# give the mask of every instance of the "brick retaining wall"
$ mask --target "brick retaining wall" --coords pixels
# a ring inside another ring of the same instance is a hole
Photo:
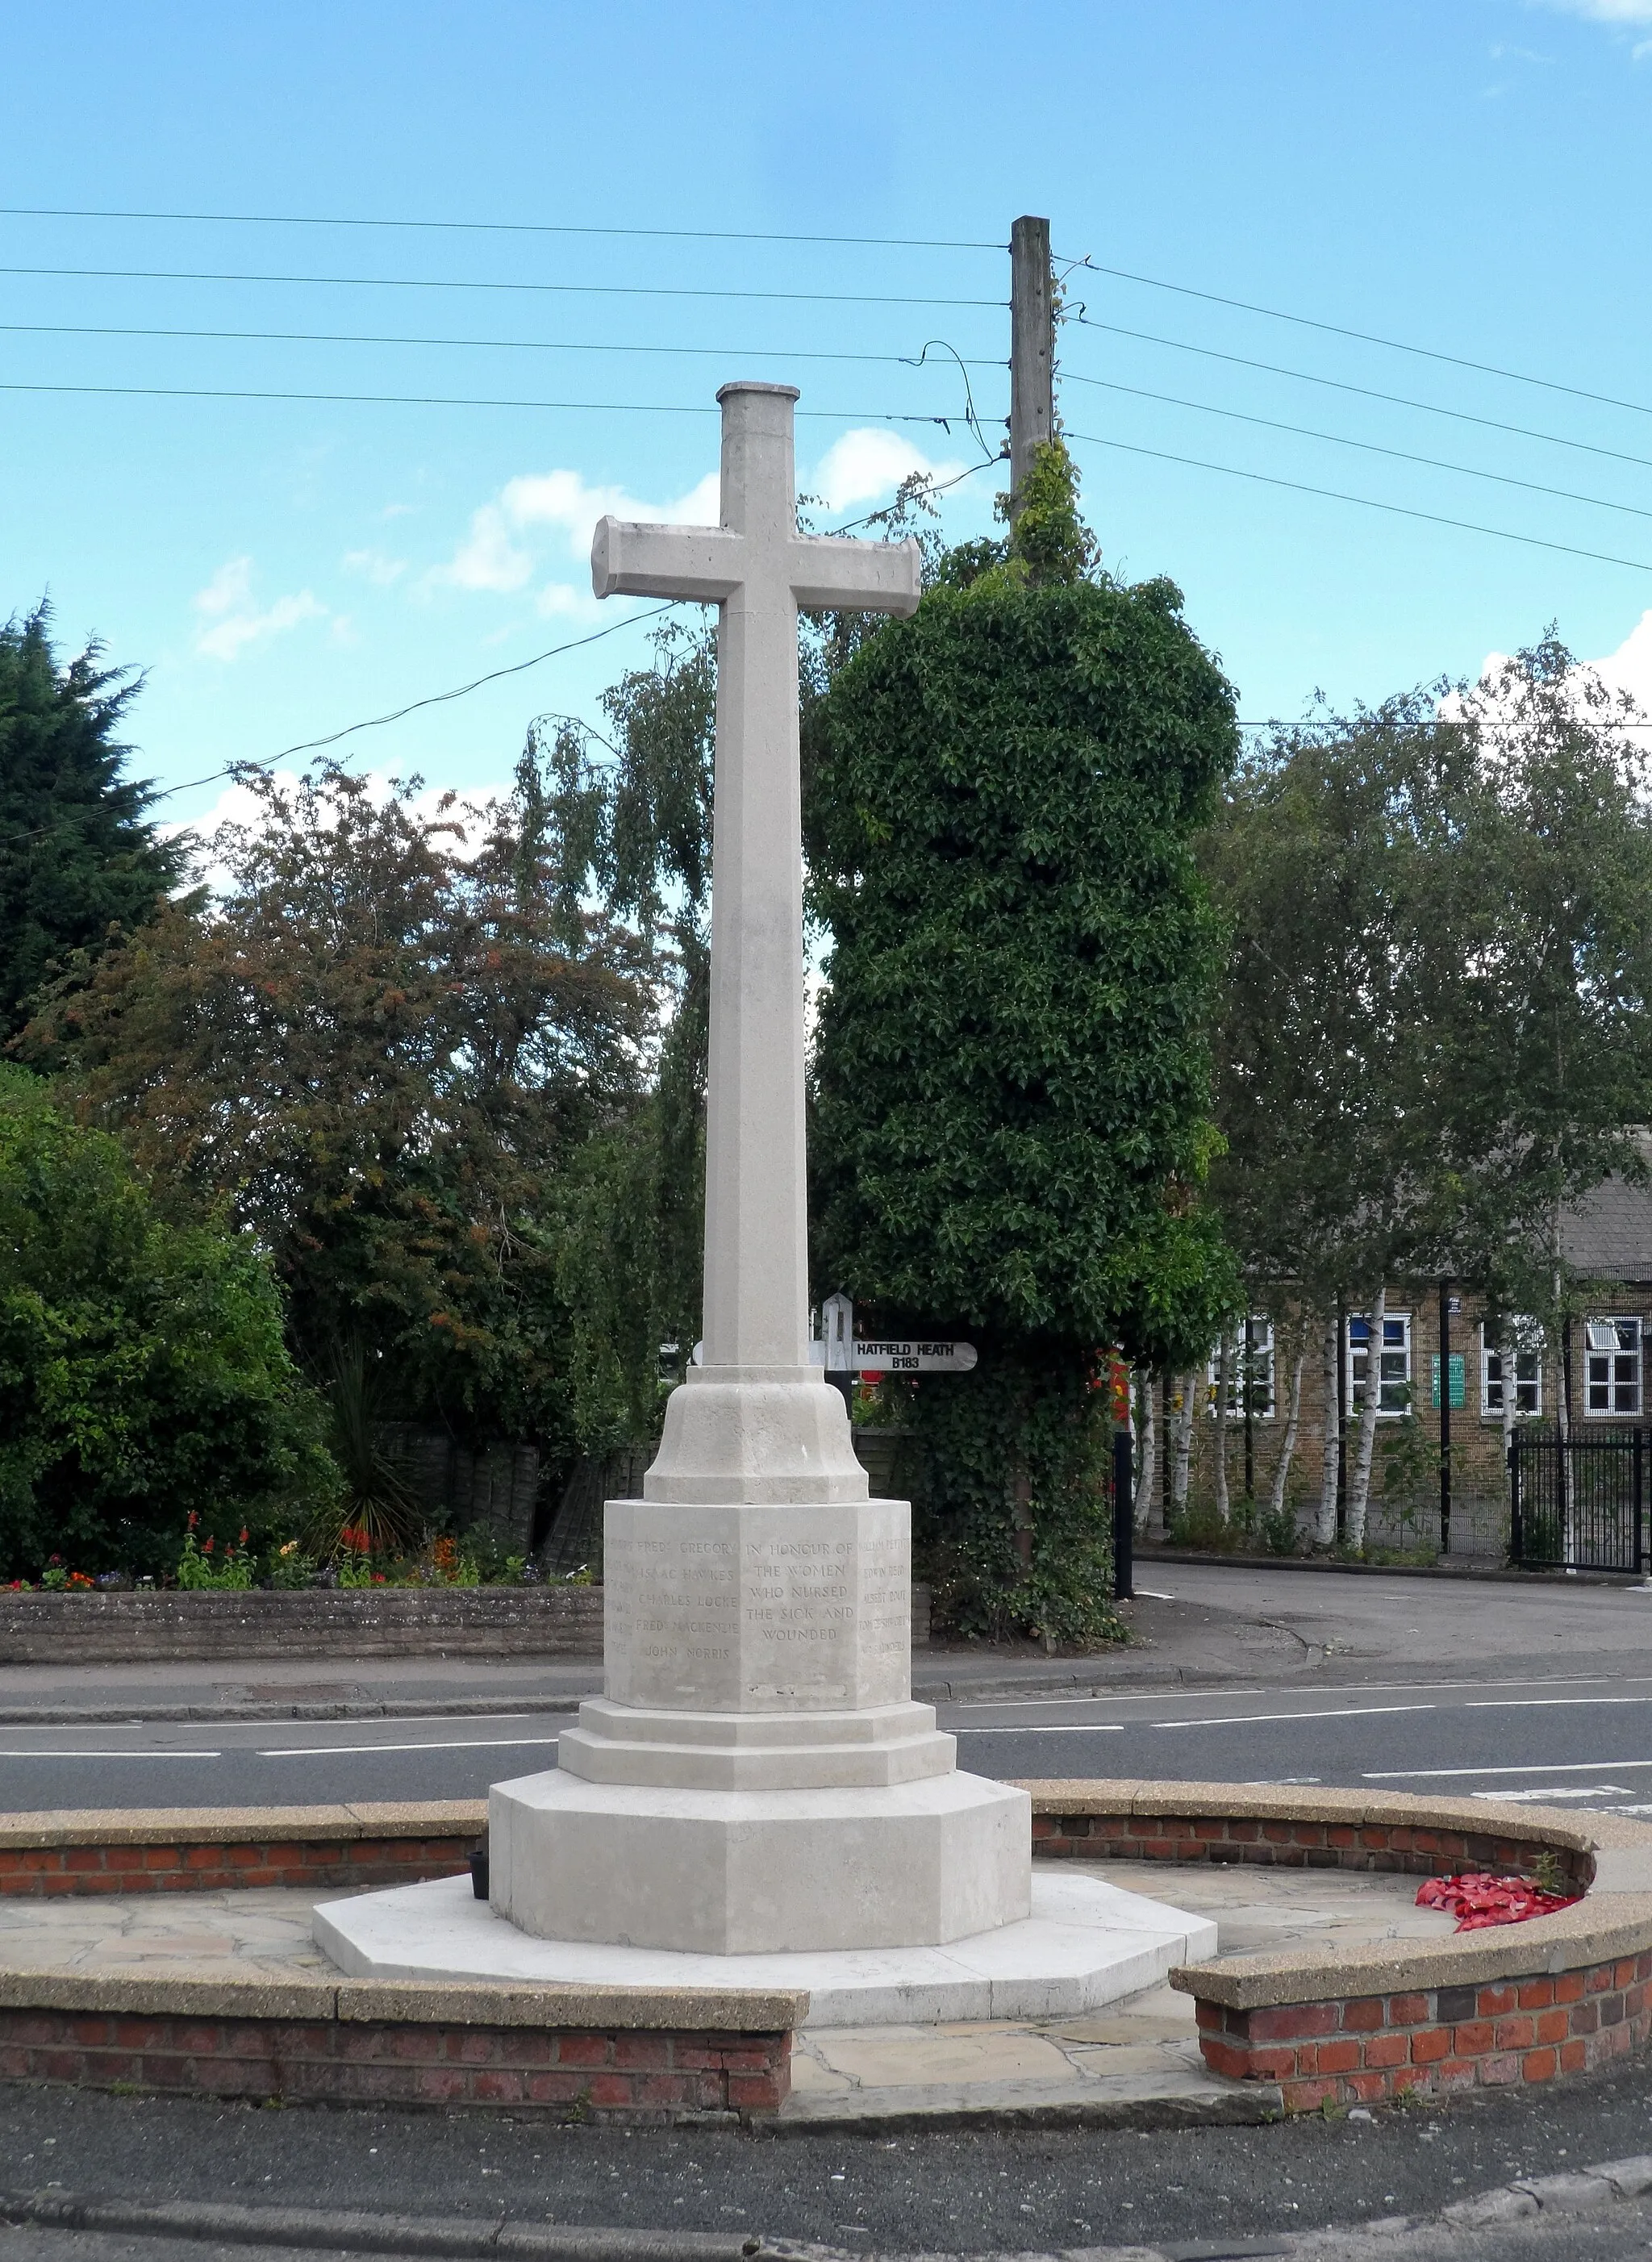
[[[1445,1877],[1468,1871],[1525,1872],[1536,1850],[1530,1840],[1490,1832],[1406,1822],[1332,1821],[1208,1814],[1069,1813],[1035,1811],[1033,1825],[1034,1856],[1100,1861],[1131,1860],[1319,1868]],[[1583,1892],[1592,1877],[1592,1857],[1581,1848],[1546,1845],[1571,1890]]]
[[[264,1887],[325,1889],[397,1885],[464,1873],[473,1848],[486,1838],[486,1800],[398,1804],[387,1802],[293,1809],[97,1811],[14,1814],[0,1819],[0,1898],[121,1895]]]
[[[601,1654],[603,1602],[601,1588],[558,1584],[536,1587],[311,1589],[287,1592],[147,1590],[66,1593],[0,1593],[0,1664],[78,1664],[427,1655],[504,1657]]]
[[[0,1591],[0,1665],[85,1664],[313,1659],[339,1660],[412,1655],[500,1658],[566,1656],[600,1658],[603,1641],[602,1588],[558,1583],[534,1587],[350,1588],[231,1592],[162,1589],[34,1593]],[[913,1646],[927,1646],[930,1638],[929,1590],[913,1588]]]
[[[515,2026],[141,2014],[48,2007],[0,2008],[0,2078],[256,2100],[543,2108],[560,2117],[663,2123],[703,2114],[765,2115],[776,2112],[790,2090],[790,2031],[569,2029]]]
[[[1201,2052],[1211,2070],[1227,2078],[1279,2084],[1286,2111],[1313,2111],[1329,2103],[1369,2102],[1414,2089],[1437,2091],[1533,2083],[1595,2067],[1645,2042],[1652,2028],[1652,1950],[1542,1977],[1244,2009],[1195,1999]]]

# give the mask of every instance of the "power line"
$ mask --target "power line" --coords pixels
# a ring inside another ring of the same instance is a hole
[[[1107,323],[1079,313],[1064,317],[1086,328],[1187,353],[1420,412],[1635,465],[1652,469],[1652,460],[1609,448],[1535,429],[1355,384]]]
[[[208,775],[165,789],[149,796],[149,805],[252,769],[266,770],[298,754],[320,751],[360,731],[393,724],[420,710],[455,701],[488,684],[530,670],[548,659],[603,640],[623,630],[674,609],[678,601],[670,601],[613,622],[602,630],[552,648],[526,660],[490,672],[463,685],[410,702],[395,710],[351,724],[321,738],[292,746],[271,755],[234,763]],[[944,481],[928,483],[929,493],[943,493],[1000,459],[991,457],[985,463],[971,465]],[[874,511],[829,530],[839,537],[886,515],[884,511]],[[0,846],[8,846],[44,836],[56,828],[48,826],[0,839]]]
[[[435,406],[578,412],[718,414],[717,404],[649,404],[460,396],[420,396],[294,390],[58,384],[0,380],[0,393],[386,405]],[[945,415],[888,411],[807,409],[796,409],[797,417],[856,421],[902,421],[936,425],[949,432],[952,421],[968,421],[963,410]]]
[[[1106,438],[1069,432],[1066,438],[1086,444],[1093,444],[1305,493],[1523,544],[1652,573],[1652,564],[1463,521],[1453,517],[1227,465]]]
[[[345,227],[363,229],[656,239],[661,240],[776,243],[1004,252],[1008,247],[1000,242],[721,230],[698,230],[571,224],[282,214],[194,213],[132,210],[112,211],[0,206],[0,217],[59,218],[204,224]]]
[[[985,308],[1000,311],[1008,304],[1001,299],[863,293],[770,291],[701,286],[631,285],[443,278],[286,275],[189,270],[137,270],[28,265],[0,266],[0,274],[75,279],[126,279],[267,285],[530,292],[542,294],[617,296],[638,298],[709,299],[837,304]]]
[[[492,671],[461,686],[411,702],[397,710],[347,726],[327,736],[285,748],[270,756],[234,762],[212,774],[168,788],[149,796],[148,806],[233,776],[248,770],[269,770],[283,760],[329,746],[355,733],[394,723],[420,710],[457,700],[487,684],[530,670],[546,660],[604,639],[632,625],[674,609],[675,600],[618,619],[602,630],[552,648],[522,662]],[[10,846],[48,833],[56,828],[48,826],[7,838],[0,846]]]
[[[563,352],[670,355],[730,360],[761,358],[917,366],[922,357],[820,349],[709,347],[651,342],[630,343],[370,334],[303,333],[278,330],[244,330],[75,324],[0,322],[0,334],[131,337],[198,341],[311,342]],[[1007,360],[972,358],[961,362],[968,369],[1007,368]]]
[[[1526,491],[1651,519],[1650,509],[1552,486],[1340,435],[1332,434],[1272,419],[1066,371],[1062,373],[1065,379],[1167,405],[1187,408],[1273,430],[1385,456],[1395,459],[1521,488]]]
[[[1652,415],[1652,407],[1609,396],[1555,380],[1285,311],[1100,264],[1086,257],[1071,263],[1072,267],[1238,310],[1457,367],[1641,414]]]

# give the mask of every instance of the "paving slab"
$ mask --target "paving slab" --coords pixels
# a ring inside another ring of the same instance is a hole
[[[1075,2121],[1122,2127],[1257,2120],[1279,2108],[1276,2091],[1212,2076],[1200,2057],[1192,1999],[1156,1981],[1100,2009],[1063,2017],[803,2028],[795,2041],[793,2094],[781,2117],[782,2129],[860,2128],[967,2121]],[[337,1893],[259,1888],[197,1895],[0,1901],[0,1970],[198,1984],[211,1977],[312,1982],[340,1975],[311,1938],[315,1905]],[[1452,1919],[1415,1905],[1416,1880],[1378,1874],[1180,1865],[1161,1867],[1126,1862],[1061,1865],[1122,1893],[1139,1894],[1143,1886],[1216,1927],[1220,1958],[1323,1943],[1327,1952],[1451,1934]]]

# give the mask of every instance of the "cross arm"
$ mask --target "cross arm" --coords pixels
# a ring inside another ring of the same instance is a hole
[[[744,575],[745,537],[727,529],[623,522],[606,515],[596,523],[592,547],[592,581],[598,598],[617,594],[648,594],[723,602],[738,587]]]
[[[906,616],[916,610],[921,591],[920,544],[913,538],[899,544],[881,544],[841,537],[798,536],[792,552],[792,582],[796,602],[805,609],[856,609]]]

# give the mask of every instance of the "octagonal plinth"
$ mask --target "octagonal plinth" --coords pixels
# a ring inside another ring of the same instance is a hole
[[[1030,1888],[1030,1800],[1019,1789],[953,1772],[877,1788],[727,1790],[588,1782],[559,1769],[493,1787],[489,1802],[490,1898],[495,1912],[538,1938],[727,1954],[935,1945],[1025,1919]]]

